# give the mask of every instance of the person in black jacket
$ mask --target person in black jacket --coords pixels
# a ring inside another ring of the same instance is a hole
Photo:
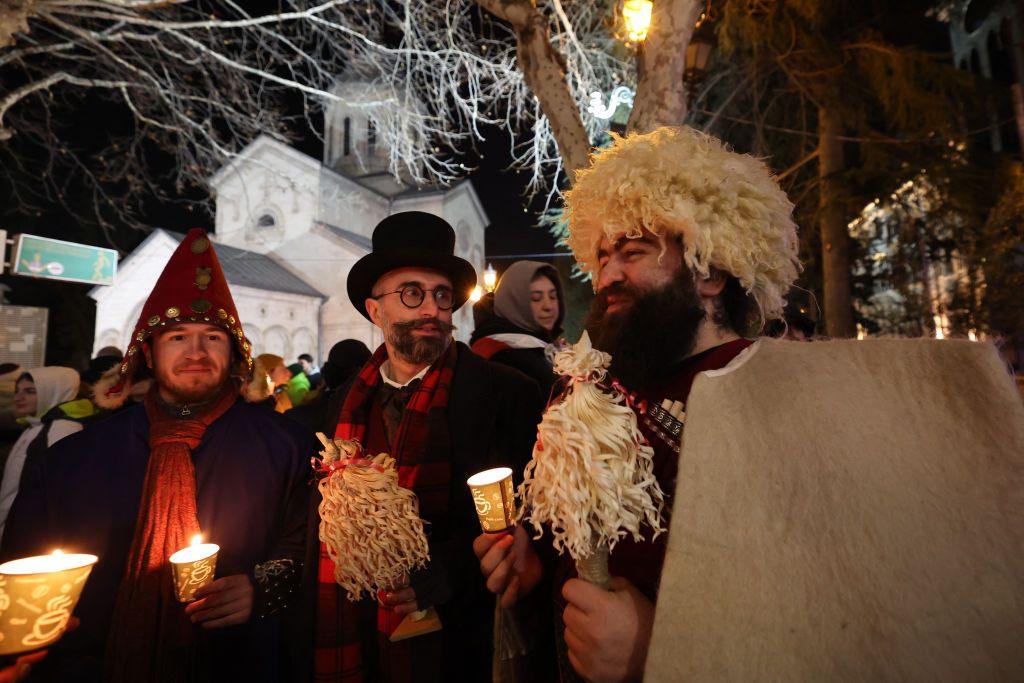
[[[387,217],[373,232],[373,252],[359,260],[351,269],[346,287],[353,306],[382,330],[385,341],[342,392],[339,412],[327,420],[326,433],[339,438],[359,439],[367,456],[387,452],[394,458],[402,485],[417,495],[419,515],[427,522],[430,562],[425,568],[411,572],[406,582],[372,599],[350,602],[334,578],[336,568],[325,550],[320,551],[319,572],[312,572],[313,558],[307,559],[307,601],[315,607],[315,670],[316,680],[349,680],[349,675],[380,682],[491,680],[495,600],[487,590],[471,545],[481,528],[466,478],[485,469],[506,465],[520,476],[531,455],[542,404],[536,384],[520,372],[482,359],[452,337],[452,313],[465,303],[477,279],[471,264],[453,255],[455,235],[451,226],[440,217],[420,212],[404,212]],[[442,630],[391,643],[392,630],[406,614],[431,607],[437,609]],[[319,517],[310,523],[311,530],[319,526]]]
[[[564,312],[562,287],[556,269],[549,264],[535,261],[516,261],[504,272],[493,295],[493,301],[487,296],[473,308],[477,325],[471,340],[471,350],[483,357],[519,370],[536,381],[543,394],[547,396],[556,378],[552,370],[553,346],[560,337]]]

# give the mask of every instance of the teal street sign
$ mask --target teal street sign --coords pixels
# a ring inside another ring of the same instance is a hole
[[[116,273],[117,250],[24,234],[15,235],[10,274],[64,281],[86,283],[96,285],[113,285]]]

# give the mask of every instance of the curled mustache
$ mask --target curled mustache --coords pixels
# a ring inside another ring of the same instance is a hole
[[[443,321],[436,317],[434,318],[423,318],[407,321],[397,321],[392,323],[392,327],[399,331],[409,331],[432,325],[436,327],[441,333],[449,333],[455,330],[456,326],[451,323]]]

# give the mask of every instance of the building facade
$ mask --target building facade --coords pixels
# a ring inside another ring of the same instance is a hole
[[[261,136],[209,180],[216,198],[215,246],[246,332],[256,353],[276,353],[292,363],[301,352],[322,360],[335,342],[348,338],[359,339],[373,349],[383,341],[379,331],[353,308],[346,294],[346,279],[353,263],[370,251],[372,230],[385,216],[404,211],[423,211],[444,217],[456,230],[456,253],[472,263],[480,275],[484,267],[484,231],[489,221],[469,180],[447,187],[425,188],[404,184],[386,170],[386,156],[374,148],[371,119],[340,104],[329,109],[324,162],[319,161],[269,137]],[[125,348],[145,300],[182,235],[158,229],[120,263],[115,285],[95,288],[90,293],[97,303],[94,351],[109,345]],[[468,304],[455,315],[456,338],[467,341],[472,329],[472,313]]]

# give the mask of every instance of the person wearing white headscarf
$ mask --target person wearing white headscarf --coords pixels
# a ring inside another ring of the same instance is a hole
[[[493,302],[482,302],[474,306],[474,315],[478,320],[471,342],[471,349],[483,358],[513,367],[536,381],[546,398],[556,377],[552,369],[553,353],[562,331],[561,327],[565,312],[562,288],[556,269],[548,263],[524,260],[513,263],[504,271],[493,295]]]
[[[0,481],[0,536],[1,540],[9,512],[25,478],[32,475],[41,464],[42,456],[47,448],[66,436],[82,430],[83,424],[63,417],[63,413],[52,410],[61,404],[75,399],[78,393],[80,381],[79,374],[71,368],[56,366],[36,368],[22,374],[17,381],[14,399],[14,414],[30,425],[15,443],[4,465],[3,477]]]

